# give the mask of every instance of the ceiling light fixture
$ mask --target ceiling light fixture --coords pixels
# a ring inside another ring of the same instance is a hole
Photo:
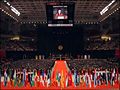
[[[110,6],[117,0],[113,0],[109,3],[111,4],[109,4],[99,13],[102,15],[108,11]]]
[[[12,11],[17,15],[20,16],[20,13],[17,9],[12,6],[10,6]]]
[[[20,16],[20,12],[7,1],[5,0],[4,1],[10,8],[12,12],[13,12],[18,16]]]

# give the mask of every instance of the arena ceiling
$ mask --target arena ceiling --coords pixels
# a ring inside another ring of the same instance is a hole
[[[23,22],[47,22],[46,11],[46,5],[44,5],[48,2],[75,2],[75,13],[74,11],[75,16],[74,21],[79,23],[80,22],[99,22],[103,20],[108,16],[113,13],[113,11],[117,10],[118,9],[120,5],[119,4],[119,0],[116,0],[116,1],[112,7],[108,12],[103,15],[100,15],[100,11],[108,5],[112,0],[7,0],[8,2],[20,12],[20,16],[19,17],[14,15],[9,9],[8,11],[7,5],[6,7],[4,3],[2,4],[1,5],[1,9],[3,9],[9,12],[10,12],[10,14],[14,16],[18,21]]]

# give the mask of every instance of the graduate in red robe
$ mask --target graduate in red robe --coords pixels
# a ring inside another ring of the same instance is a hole
[[[68,74],[68,86],[72,86],[72,73],[70,71]]]

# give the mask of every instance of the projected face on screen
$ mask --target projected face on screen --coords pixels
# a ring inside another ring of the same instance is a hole
[[[54,7],[53,11],[53,15],[54,19],[68,19],[67,12],[67,7],[65,6],[54,6],[53,9]]]

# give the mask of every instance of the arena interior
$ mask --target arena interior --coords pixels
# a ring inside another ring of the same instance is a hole
[[[120,90],[120,0],[0,0],[0,62],[0,90],[4,90],[8,89],[15,90],[24,90],[28,89],[41,90],[49,89],[54,90],[71,90],[69,89],[78,90]]]

